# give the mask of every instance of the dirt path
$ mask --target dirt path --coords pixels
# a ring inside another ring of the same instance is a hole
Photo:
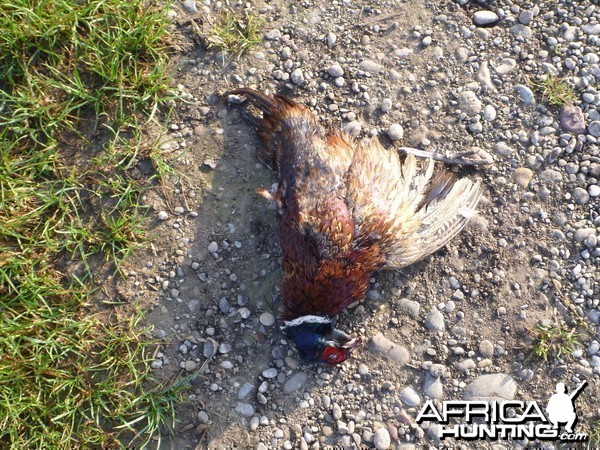
[[[173,16],[182,34],[184,47],[175,81],[185,98],[177,104],[165,150],[171,153],[180,176],[171,178],[163,196],[151,195],[146,199],[156,213],[153,249],[133,260],[123,289],[154,304],[149,320],[165,344],[153,363],[159,378],[190,377],[189,401],[180,409],[175,439],[164,448],[195,448],[199,441],[209,448],[386,448],[386,438],[397,448],[406,449],[438,444],[439,426],[414,421],[426,399],[458,400],[467,395],[537,400],[544,405],[560,380],[572,388],[585,379],[589,384],[576,401],[581,433],[598,426],[599,369],[598,249],[600,161],[597,140],[599,125],[598,9],[588,2],[426,2],[320,1],[255,3],[248,10],[266,19],[263,42],[247,54],[223,64],[223,54],[203,48],[196,32],[218,14],[220,2],[207,1],[208,7],[189,1],[174,6]],[[310,106],[324,123],[343,127],[356,137],[377,136],[389,149],[403,145],[454,152],[478,146],[495,158],[494,166],[466,174],[483,178],[487,190],[479,213],[466,230],[436,255],[401,272],[378,274],[363,303],[339,319],[344,330],[362,334],[368,343],[346,364],[330,369],[304,363],[274,324],[280,270],[275,211],[254,193],[254,187],[270,187],[275,177],[255,159],[256,137],[234,108],[217,103],[218,94],[239,85],[283,92]],[[532,92],[527,78],[548,73],[560,75],[574,88],[575,104],[581,113],[570,125],[557,108]],[[544,361],[526,357],[533,347],[538,323],[564,331],[549,342],[566,354]],[[522,448],[528,439],[496,442],[441,441],[447,445],[463,444],[466,448]],[[388,340],[408,350],[408,361],[380,355]],[[559,340],[571,329],[582,335],[572,348]],[[494,26],[473,25],[487,9]],[[487,386],[474,394],[478,380]]]

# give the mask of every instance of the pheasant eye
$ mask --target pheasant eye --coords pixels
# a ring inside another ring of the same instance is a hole
[[[347,350],[338,348],[337,347],[329,346],[324,349],[321,355],[320,359],[324,362],[331,364],[336,364],[341,362],[348,358],[346,357]]]

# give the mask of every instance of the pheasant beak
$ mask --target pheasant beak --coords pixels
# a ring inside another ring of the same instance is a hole
[[[352,350],[356,348],[362,344],[362,340],[361,337],[356,337],[346,342],[342,347],[347,349]]]

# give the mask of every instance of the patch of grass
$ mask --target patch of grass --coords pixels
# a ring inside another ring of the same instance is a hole
[[[247,12],[239,15],[230,10],[225,10],[217,19],[210,29],[208,36],[209,47],[215,47],[239,56],[252,47],[260,43],[261,39],[261,31],[264,24],[264,20],[257,16]]]
[[[101,310],[95,305],[94,294],[97,263],[107,259],[117,271],[123,261],[146,238],[145,209],[140,200],[153,181],[136,170],[141,162],[153,167],[155,176],[168,173],[169,167],[155,141],[145,137],[169,92],[169,23],[165,8],[147,0],[92,0],[80,3],[70,0],[7,0],[0,7],[0,221],[0,415],[0,449],[106,447],[126,446],[133,439],[138,447],[173,421],[173,413],[181,388],[161,386],[152,381],[147,365],[155,344],[140,326],[141,314],[132,304]],[[81,264],[85,270],[70,270]]]
[[[552,359],[557,359],[570,354],[580,344],[579,339],[579,334],[573,329],[570,330],[562,326],[545,326],[538,323],[533,332],[533,340],[532,344],[531,355],[542,360],[545,363]]]
[[[574,89],[568,85],[564,78],[559,77],[548,74],[546,76],[538,80],[529,80],[529,82],[535,91],[541,93],[543,101],[544,101],[550,104],[559,106],[567,104],[572,104],[576,99],[576,97]]]
[[[600,447],[600,417],[595,417],[594,419],[590,420],[589,425],[586,430],[589,439],[585,447],[591,449],[596,449]]]

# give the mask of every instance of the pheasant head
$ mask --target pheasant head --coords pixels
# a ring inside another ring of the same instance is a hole
[[[300,353],[309,361],[332,365],[340,363],[346,360],[350,355],[353,349],[360,345],[362,341],[360,338],[353,338],[347,334],[335,328],[335,319],[331,317],[325,316],[306,315],[285,322],[281,328],[284,334],[293,340]]]

